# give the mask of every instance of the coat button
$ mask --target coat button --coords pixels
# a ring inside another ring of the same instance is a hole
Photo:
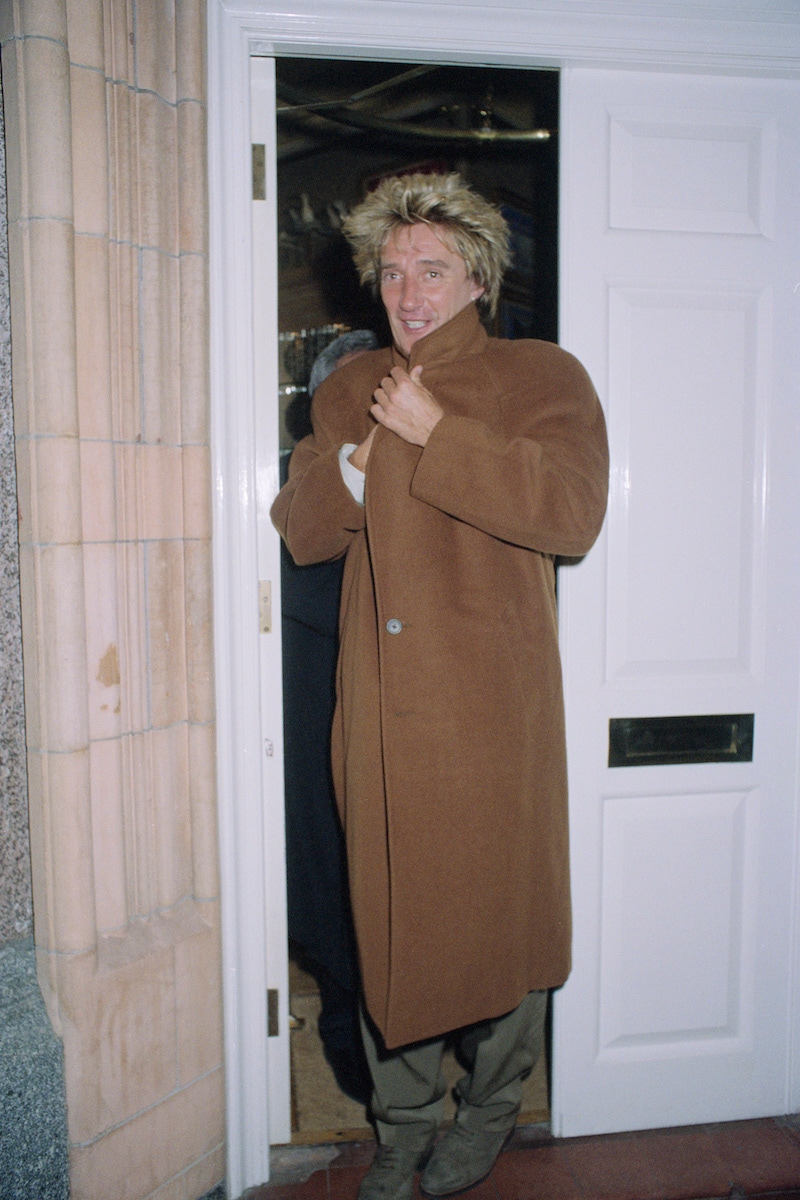
[[[399,634],[402,630],[403,626],[400,620],[393,618],[386,622],[386,629],[389,634]]]

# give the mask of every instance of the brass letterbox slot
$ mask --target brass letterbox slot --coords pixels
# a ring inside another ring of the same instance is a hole
[[[628,718],[612,718],[609,723],[609,746],[608,767],[618,767],[725,762],[750,762],[753,756],[754,714],[739,714]]]

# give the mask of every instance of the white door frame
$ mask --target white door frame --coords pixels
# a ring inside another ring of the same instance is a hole
[[[225,1023],[228,1193],[232,1198],[269,1178],[266,919],[268,832],[264,814],[276,785],[265,751],[260,688],[258,602],[258,494],[255,431],[249,64],[250,55],[304,55],[540,67],[607,66],[795,76],[800,68],[800,15],[770,20],[769,3],[720,6],[718,0],[654,5],[647,0],[621,0],[610,13],[602,0],[550,0],[543,12],[533,0],[523,10],[519,0],[497,0],[459,5],[456,24],[452,4],[428,0],[282,0],[207,0],[208,32],[211,440],[213,471],[216,713]],[[562,288],[563,328],[568,329],[572,297]]]

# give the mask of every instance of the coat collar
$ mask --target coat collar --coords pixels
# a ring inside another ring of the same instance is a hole
[[[487,334],[479,319],[477,307],[473,301],[447,322],[414,344],[407,359],[396,346],[392,345],[392,363],[410,370],[418,364],[427,367],[444,365],[455,360],[482,350],[487,342]]]

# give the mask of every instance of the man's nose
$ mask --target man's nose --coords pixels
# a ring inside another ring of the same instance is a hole
[[[417,307],[420,299],[418,281],[407,276],[403,280],[399,299],[400,307],[405,310],[412,309]]]

